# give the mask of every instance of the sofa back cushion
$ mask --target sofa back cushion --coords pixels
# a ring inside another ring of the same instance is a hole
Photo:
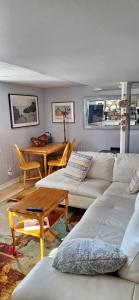
[[[125,232],[121,246],[121,249],[123,252],[128,258],[127,263],[120,269],[118,273],[120,277],[134,282],[139,283],[139,231],[139,209],[138,205],[136,205],[135,210],[132,216]]]
[[[88,173],[86,177],[88,178],[101,179],[106,180],[112,182],[113,174],[113,168],[115,157],[116,156],[112,153],[94,152],[84,152],[88,155],[91,155],[93,159],[92,158],[92,163]]]
[[[139,154],[129,153],[127,153],[122,154],[117,154],[117,156],[115,159],[115,161],[113,171],[113,181],[128,183],[130,183],[130,182],[132,178],[135,173],[135,172],[139,167]]]

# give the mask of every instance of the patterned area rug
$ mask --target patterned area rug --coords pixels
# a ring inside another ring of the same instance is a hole
[[[10,232],[8,224],[8,216],[7,211],[9,207],[13,204],[15,200],[20,201],[25,194],[20,193],[20,195],[17,195],[6,201],[0,203],[0,300],[10,300],[12,292],[16,286],[28,273],[33,267],[40,259],[39,244],[39,239],[35,237],[27,235],[21,234],[17,234],[16,244],[16,248],[17,254],[16,259],[12,254],[12,241]],[[60,219],[52,226],[55,233],[55,236],[51,233],[48,230],[45,235],[45,256],[52,256],[55,251],[61,242],[68,233],[65,228],[63,219]],[[84,210],[72,208],[69,208],[68,221],[68,230],[70,231],[82,217]]]

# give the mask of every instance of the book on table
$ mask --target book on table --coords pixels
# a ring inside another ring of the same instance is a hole
[[[24,229],[27,231],[35,230],[40,229],[40,225],[38,220],[36,219],[27,219],[29,220],[24,220]],[[50,226],[48,217],[45,217],[44,220],[44,229],[49,228]]]

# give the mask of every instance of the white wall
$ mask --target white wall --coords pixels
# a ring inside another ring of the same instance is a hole
[[[92,89],[88,87],[78,86],[79,87],[61,88],[57,88],[49,89],[45,90],[45,125],[47,130],[51,132],[55,141],[63,141],[63,125],[56,123],[52,123],[52,118],[51,103],[61,101],[75,101],[75,124],[67,124],[66,126],[67,134],[67,138],[70,140],[75,137],[79,142],[79,149],[84,150],[89,150],[98,151],[108,149],[111,147],[120,147],[120,131],[117,129],[113,130],[103,129],[104,130],[98,129],[97,130],[91,129],[83,129],[83,99],[88,96],[111,95],[120,95],[120,91],[99,92],[95,93]],[[135,130],[132,130],[131,135],[130,152],[135,152],[139,153],[139,131]]]
[[[45,125],[44,108],[44,90],[42,89],[33,88],[16,85],[10,84],[0,83],[0,184],[2,184],[16,177],[17,177],[19,168],[18,169],[16,154],[15,155],[14,143],[17,143],[20,147],[30,144],[30,139],[32,136],[36,136],[40,135],[40,133],[44,132]],[[35,126],[13,129],[11,128],[8,97],[8,93],[23,94],[27,94],[34,95],[38,96],[39,106],[40,126]],[[11,177],[8,176],[8,168],[12,168],[13,172],[13,176]]]
[[[96,95],[91,88],[85,87],[72,87],[68,88],[47,89],[45,92],[45,99],[46,129],[50,131],[56,141],[63,141],[63,124],[53,123],[52,122],[51,102],[64,101],[75,101],[75,124],[66,124],[67,136],[69,140],[75,137],[79,142],[79,149],[84,150],[92,150],[96,151],[105,149],[109,149],[112,145],[112,147],[119,147],[120,143],[119,130],[101,130],[83,129],[83,101],[84,97],[91,96],[98,96],[98,92]]]
[[[94,93],[91,88],[79,86],[79,87],[45,89],[46,90],[10,84],[0,83],[0,185],[18,176],[18,165],[13,144],[16,143],[22,147],[30,144],[30,138],[33,136],[38,136],[46,130],[51,132],[55,141],[63,141],[63,124],[52,123],[52,116],[51,103],[58,101],[75,101],[75,124],[66,124],[67,138],[70,140],[75,137],[79,142],[79,149],[84,150],[89,150],[98,151],[111,148],[109,147],[119,147],[120,143],[120,134],[119,130],[92,130],[83,128],[83,98],[89,96],[97,96],[105,93]],[[23,128],[11,129],[9,108],[8,97],[8,93],[31,94],[38,95],[39,105],[40,126],[35,126]],[[139,153],[139,130],[132,130],[131,135],[130,152],[134,152]],[[13,173],[13,177],[8,177],[8,168],[12,167]],[[113,95],[119,93],[113,90]],[[112,92],[110,91],[107,95],[112,95]]]

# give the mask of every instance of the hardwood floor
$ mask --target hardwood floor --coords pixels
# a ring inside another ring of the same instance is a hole
[[[26,188],[24,191],[24,188],[23,183],[20,183],[18,182],[6,188],[0,190],[0,202],[1,202],[23,191],[23,192],[26,191],[25,192],[30,190],[30,191],[34,189],[35,189],[35,187],[33,183],[28,183],[26,184]]]

